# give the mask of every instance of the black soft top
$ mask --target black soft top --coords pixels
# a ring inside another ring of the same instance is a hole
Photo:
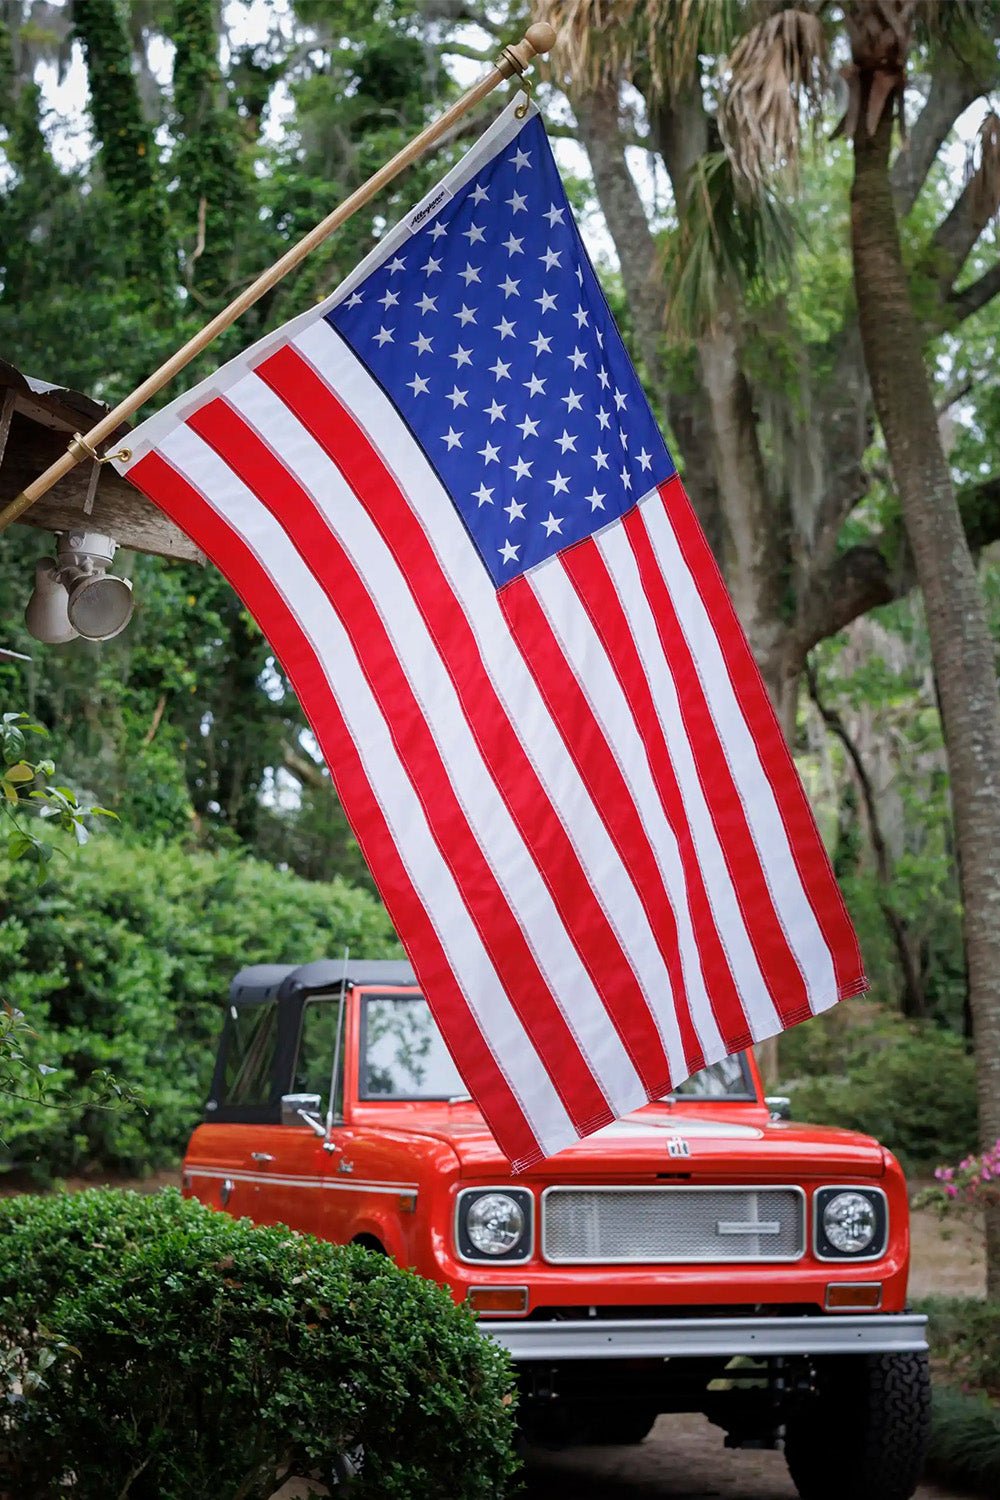
[[[260,964],[246,967],[237,973],[230,986],[230,1001],[236,1003],[258,1003],[279,998],[306,997],[312,994],[338,990],[345,979],[343,959],[322,959],[299,965]],[[348,959],[346,974],[347,986],[404,986],[417,984],[408,960]]]

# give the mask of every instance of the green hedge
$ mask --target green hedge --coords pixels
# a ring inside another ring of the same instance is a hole
[[[23,1010],[40,1036],[33,1050],[38,1061],[60,1069],[49,1083],[54,1092],[68,1091],[69,1108],[51,1109],[0,1096],[0,1161],[33,1172],[40,1180],[91,1169],[135,1173],[177,1160],[206,1095],[224,998],[233,973],[246,962],[307,960],[351,950],[372,958],[401,953],[384,910],[372,895],[341,882],[313,883],[236,853],[189,853],[176,846],[135,847],[115,837],[105,837],[53,864],[54,878],[40,890],[26,871],[0,866],[0,997]],[[149,1111],[100,1111],[82,1102],[78,1082],[102,1067],[143,1091]]]
[[[972,1394],[946,1386],[936,1386],[933,1392],[931,1438],[927,1464],[927,1475],[971,1494],[995,1498],[1000,1492],[1000,1407],[981,1392]]]
[[[9,1199],[0,1205],[0,1358],[8,1370],[8,1396],[19,1384],[27,1396],[0,1403],[0,1490],[23,1497],[67,1495],[67,1500],[192,1500],[268,1500],[280,1480],[295,1475],[331,1476],[347,1455],[357,1472],[347,1488],[368,1500],[501,1500],[514,1472],[512,1374],[506,1354],[477,1334],[472,1317],[435,1285],[357,1247],[337,1247],[279,1228],[258,1228],[181,1199],[175,1191],[149,1195],[96,1189],[76,1195]]]
[[[854,1000],[785,1034],[778,1049],[785,1091],[791,1098],[794,1118],[840,1125],[870,1133],[895,1153],[908,1171],[926,1171],[942,1162],[956,1161],[975,1149],[978,1141],[974,1061],[961,1038],[933,1023],[911,1023],[869,1001]]]

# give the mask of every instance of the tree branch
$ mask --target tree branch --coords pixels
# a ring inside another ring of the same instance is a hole
[[[984,200],[984,195],[975,177],[968,182],[948,213],[935,230],[921,259],[920,268],[936,283],[943,298],[947,297],[972,249],[992,218],[992,206]]]
[[[282,758],[284,766],[303,784],[315,790],[332,788],[332,783],[324,768],[286,742],[282,747]]]
[[[983,307],[1000,293],[1000,260],[976,280],[958,292],[953,291],[944,302],[942,321],[949,327],[955,327]]]
[[[907,141],[897,154],[891,170],[891,179],[896,212],[901,217],[906,217],[916,201],[941,147],[959,116],[983,91],[983,84],[958,68],[945,71],[943,67],[933,74],[926,102],[911,130]]]

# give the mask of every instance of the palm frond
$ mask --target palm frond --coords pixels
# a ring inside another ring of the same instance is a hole
[[[736,175],[758,191],[771,175],[784,169],[794,174],[798,166],[804,117],[818,118],[828,78],[826,38],[820,16],[806,9],[785,7],[773,12],[742,37],[731,52],[726,69],[727,81],[720,118],[724,148]]]
[[[786,205],[768,189],[748,194],[744,183],[734,176],[732,164],[724,151],[702,155],[689,176],[683,220],[667,246],[666,280],[667,296],[667,334],[673,338],[695,337],[713,324],[729,299],[753,297],[774,289],[790,272],[796,239],[795,224]]]
[[[600,86],[625,80],[636,82],[650,98],[666,99],[697,80],[700,55],[726,53],[738,34],[746,10],[740,0],[537,0],[535,7],[539,19],[549,20],[558,33],[553,65],[573,83],[584,86]]]
[[[1000,116],[992,109],[984,118],[968,153],[966,165],[967,180],[973,184],[973,211],[978,219],[985,221],[996,216],[1000,210]]]

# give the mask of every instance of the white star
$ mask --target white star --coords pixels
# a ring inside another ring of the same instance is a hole
[[[512,207],[512,212],[515,214],[522,211],[526,211],[526,195],[521,195],[514,191],[513,197],[504,201]]]
[[[495,331],[499,332],[502,340],[509,337],[514,337],[516,324],[502,317],[500,323],[493,326]]]
[[[393,274],[405,268],[405,260],[397,255],[388,266],[388,273]]]
[[[510,378],[510,362],[504,362],[498,357],[494,365],[488,367],[491,373],[494,373],[496,380]]]
[[[625,407],[627,398],[625,394],[616,389],[614,395],[615,404],[617,409],[620,410]]]
[[[533,420],[526,415],[522,422],[515,425],[521,430],[524,439],[538,435],[538,422]]]
[[[601,428],[605,430],[609,428],[610,422],[610,414],[602,407],[597,413],[597,417]]]
[[[598,373],[598,378],[603,389],[608,389],[610,382],[608,372],[602,368]]]
[[[556,296],[543,290],[539,298],[534,299],[540,306],[543,313],[556,307]]]
[[[519,457],[516,462],[515,465],[511,466],[511,471],[518,480],[525,477],[531,477],[532,461],[525,461]]]
[[[529,381],[524,383],[529,392],[529,396],[544,394],[545,386],[545,381],[532,374]]]
[[[503,561],[507,563],[517,560],[519,547],[511,544],[508,539],[499,551]]]
[[[431,238],[436,241],[447,233],[446,229],[440,222],[436,222],[430,231]]]
[[[652,461],[652,455],[648,454],[643,446],[637,456],[638,460],[644,471],[648,471],[651,467]]]
[[[464,280],[466,286],[473,282],[480,282],[479,268],[474,267],[467,262],[465,269],[459,273],[460,278]]]
[[[416,348],[418,355],[432,351],[432,339],[427,337],[422,334],[418,334],[417,340],[413,341],[411,346]]]
[[[519,295],[519,280],[514,280],[508,275],[503,283],[499,284],[498,289],[502,290],[507,298],[513,295]]]
[[[511,501],[504,509],[512,523],[515,519],[523,519],[525,515],[525,504],[517,502],[513,497]]]
[[[441,271],[441,261],[429,256],[427,261],[421,268],[429,275]]]
[[[472,224],[469,229],[463,232],[463,237],[469,238],[470,246],[475,243],[484,241],[485,237],[485,232],[482,227]]]
[[[487,190],[481,185],[477,184],[471,195],[471,199],[473,203],[478,204],[484,201],[488,201],[489,195]]]
[[[621,471],[620,478],[621,482],[626,490],[630,491],[632,487],[632,482],[627,468],[623,467]]]
[[[445,398],[451,402],[454,410],[460,405],[467,406],[467,391],[460,390],[456,385],[452,390]]]
[[[544,262],[547,270],[549,270],[560,265],[560,260],[561,252],[554,252],[551,247],[548,247],[544,255],[538,258]]]
[[[581,409],[582,403],[582,397],[571,389],[566,397],[560,398],[567,406],[567,414],[572,411]]]
[[[499,462],[499,447],[487,442],[483,450],[478,450],[478,454],[483,457],[487,465],[493,462]]]
[[[377,300],[386,310],[390,307],[399,303],[399,295],[387,289],[383,297]]]
[[[427,380],[419,375],[415,375],[412,381],[407,383],[408,388],[412,389],[414,397],[429,391],[429,385]]]
[[[508,159],[515,167],[515,171],[519,171],[526,166],[530,166],[530,155],[518,147],[516,154]]]
[[[578,265],[575,272],[577,280],[579,285],[582,285],[583,281],[583,274],[582,267]]]
[[[535,339],[529,342],[535,349],[538,355],[543,353],[551,352],[551,338],[547,338],[539,332]]]
[[[363,299],[360,293],[355,291],[347,301],[345,305],[348,309],[352,308],[362,303]]]
[[[502,242],[509,255],[519,253],[523,253],[523,238],[517,238],[511,232],[506,240]]]
[[[456,447],[461,447],[461,438],[463,434],[460,432],[455,432],[453,428],[449,427],[448,433],[442,436],[442,440],[446,442],[449,452]]]
[[[597,340],[599,347],[603,349],[604,345],[604,335],[602,331],[598,329],[599,330],[595,330]]]
[[[490,416],[491,425],[498,420],[505,420],[505,414],[506,406],[498,404],[494,398],[489,407],[483,409],[485,414]]]
[[[574,370],[578,369],[586,365],[587,356],[585,352],[580,351],[578,347],[574,347],[573,353],[568,357],[573,366]]]
[[[484,483],[481,483],[478,490],[473,491],[473,497],[477,499],[479,508],[486,504],[492,504],[494,489],[486,487]]]
[[[554,494],[565,493],[568,491],[569,478],[557,471],[556,476],[546,482],[553,486]]]
[[[579,329],[588,324],[589,316],[581,304],[573,315]]]
[[[541,523],[546,532],[547,537],[551,537],[553,533],[560,534],[563,518],[555,518],[550,510],[548,517]]]
[[[624,449],[628,449],[628,438],[627,434],[623,429],[619,429],[619,436],[621,444]]]
[[[554,227],[557,223],[562,224],[564,221],[564,210],[557,208],[553,203],[549,210],[541,216],[548,220],[550,227]]]
[[[608,469],[608,456],[600,446],[592,457],[597,466],[598,470],[604,469]]]
[[[393,330],[380,326],[379,332],[374,338],[381,348],[388,342],[393,342]]]
[[[590,494],[584,497],[590,503],[592,512],[598,509],[604,509],[603,503],[605,496],[597,491],[595,485]]]
[[[571,435],[564,429],[560,437],[555,440],[557,446],[560,446],[562,452],[571,451],[577,452],[575,446],[577,439],[575,435]]]
[[[437,311],[437,298],[430,296],[425,292],[416,304],[421,313],[424,314]]]
[[[465,349],[460,345],[457,350],[448,357],[456,361],[456,368],[460,368],[464,365],[471,365],[471,351]]]
[[[464,303],[459,311],[453,315],[461,322],[463,327],[470,323],[476,323],[475,310],[468,308]]]

